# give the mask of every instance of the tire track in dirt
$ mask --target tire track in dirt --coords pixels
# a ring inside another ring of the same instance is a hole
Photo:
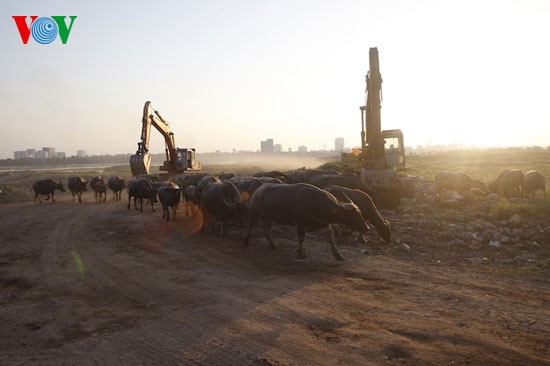
[[[90,235],[96,218],[112,214],[106,209],[95,208],[83,215],[69,219],[65,222],[66,227],[57,229],[52,236],[55,245],[49,246],[45,250],[43,263],[48,281],[52,287],[63,288],[59,280],[64,275],[56,272],[66,261],[67,253],[77,251],[82,259],[86,277],[85,286],[99,289],[101,295],[107,287],[109,296],[118,293],[115,301],[126,301],[126,305],[144,304],[153,312],[163,312],[171,307],[181,305],[181,298],[186,298],[186,291],[163,290],[163,286],[150,279],[140,270],[120,269],[115,255],[111,256],[109,251]],[[216,328],[208,325],[226,322],[226,316],[218,316],[216,306],[210,309],[206,306],[207,314],[194,311],[193,320],[205,325],[201,327],[190,327],[185,323],[175,325],[175,319],[170,315],[154,316],[145,319],[147,324],[121,333],[106,335],[103,339],[110,339],[118,351],[124,350],[141,360],[149,360],[166,364],[178,364],[181,360],[181,355],[176,351],[181,340],[193,341]],[[234,266],[237,262],[230,263],[214,250],[209,249],[206,257],[208,262],[199,265],[217,267],[225,261],[225,266]],[[87,339],[79,341],[79,348],[86,350]],[[178,254],[179,251],[162,249],[169,255]],[[89,346],[91,352],[96,346],[93,340]],[[75,233],[79,233],[79,240],[75,241]],[[220,356],[228,360],[232,359],[229,355],[223,356]],[[69,345],[62,348],[65,350],[73,348]],[[153,241],[152,237],[139,239]],[[211,282],[210,275],[204,283]],[[98,361],[114,361],[103,358]],[[188,261],[190,257],[182,258]],[[75,355],[79,353],[68,352]]]

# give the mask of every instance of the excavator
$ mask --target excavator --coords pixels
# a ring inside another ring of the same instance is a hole
[[[149,147],[151,126],[154,126],[164,138],[165,144],[166,161],[158,168],[162,171],[166,171],[168,175],[174,175],[188,171],[201,170],[200,162],[195,159],[195,148],[178,148],[175,143],[173,131],[171,132],[169,123],[161,116],[159,112],[152,107],[151,101],[147,101],[144,106],[143,110],[141,140],[138,144],[138,149],[136,154],[130,156],[130,163],[131,171],[133,176],[148,175],[150,171],[151,156],[149,152]]]
[[[405,162],[403,132],[399,129],[381,131],[381,124],[382,78],[380,73],[378,52],[377,48],[369,48],[369,71],[366,77],[365,105],[360,107],[362,128],[361,133],[361,149],[353,149],[351,153],[342,153],[341,160],[345,167],[360,174],[362,181],[369,187],[373,188],[373,198],[377,205],[387,208],[396,208],[400,205],[401,195],[401,185],[398,175],[397,169],[405,169]]]

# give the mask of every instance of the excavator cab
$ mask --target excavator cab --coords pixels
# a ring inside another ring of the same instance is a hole
[[[406,170],[405,151],[403,135],[402,131],[399,129],[393,129],[391,130],[382,130],[382,136],[384,140],[384,146],[386,162],[389,167],[392,167],[398,170]]]

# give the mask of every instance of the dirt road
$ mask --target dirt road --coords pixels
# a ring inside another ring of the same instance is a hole
[[[295,261],[296,236],[293,230],[277,227],[273,235],[280,248],[270,251],[259,229],[253,235],[252,246],[244,249],[238,231],[231,231],[223,241],[212,232],[194,234],[201,218],[186,219],[181,208],[174,223],[161,220],[162,213],[127,211],[125,201],[100,203],[72,203],[68,195],[61,195],[56,203],[20,203],[0,205],[0,365],[424,365],[546,365],[550,363],[550,293],[547,263],[541,271],[519,272],[496,272],[489,256],[480,262],[458,259],[449,247],[432,241],[429,231],[412,241],[413,232],[396,231],[395,237],[409,237],[410,249],[402,245],[386,244],[373,234],[367,250],[350,235],[340,238],[339,249],[346,261],[336,262],[322,233],[306,235],[306,261]]]

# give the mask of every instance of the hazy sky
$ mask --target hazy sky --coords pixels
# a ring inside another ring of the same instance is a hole
[[[281,0],[197,1],[1,1],[0,8],[0,42],[2,46],[0,77],[1,142],[0,158],[13,158],[13,151],[51,146],[72,156],[81,148],[92,154],[135,153],[140,135],[142,107],[148,99],[170,123],[179,147],[194,147],[200,152],[260,149],[260,141],[271,137],[285,149],[306,145],[310,149],[334,148],[334,138],[343,136],[348,147],[359,145],[360,117],[358,107],[363,104],[369,47],[378,47],[383,84],[382,128],[402,128],[407,145],[461,143],[480,146],[525,145],[550,146],[550,0],[375,1],[365,0],[320,1]],[[48,45],[40,45],[31,38],[24,46],[11,15],[78,15],[66,45],[58,38]],[[151,152],[162,152],[165,144],[158,133],[152,132]]]

